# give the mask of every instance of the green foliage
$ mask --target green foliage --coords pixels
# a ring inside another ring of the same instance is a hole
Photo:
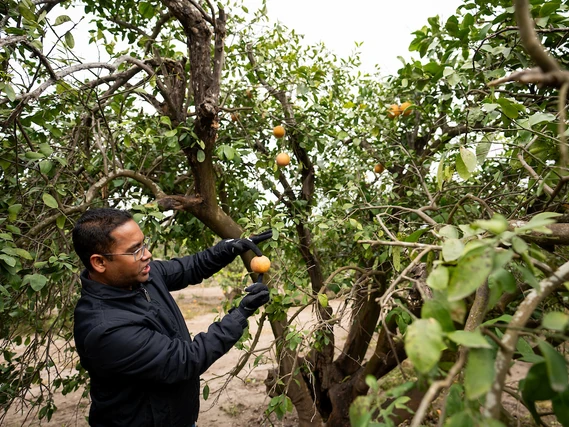
[[[567,169],[559,161],[557,89],[511,84],[489,88],[489,82],[533,65],[519,41],[510,1],[467,0],[445,22],[434,16],[415,35],[408,49],[414,54],[393,77],[360,72],[358,55],[339,59],[322,45],[306,46],[296,31],[267,23],[266,8],[250,14],[236,1],[227,5],[227,33],[216,120],[209,127],[210,142],[200,132],[200,107],[185,98],[195,90],[184,28],[159,1],[85,1],[47,10],[29,1],[8,1],[2,32],[9,36],[26,36],[27,43],[5,44],[0,53],[0,169],[4,193],[0,206],[0,337],[4,360],[0,367],[0,405],[7,409],[22,391],[38,383],[44,361],[39,349],[55,337],[70,341],[73,304],[77,297],[80,265],[71,248],[70,231],[77,216],[88,206],[128,207],[151,240],[154,255],[165,258],[190,254],[214,244],[224,231],[191,207],[209,193],[228,224],[247,235],[271,228],[275,236],[261,248],[272,259],[270,304],[265,308],[268,320],[286,324],[274,350],[312,358],[334,353],[333,315],[356,316],[382,298],[381,314],[368,331],[381,334],[388,323],[395,325],[379,354],[393,355],[391,345],[403,345],[424,386],[448,374],[449,362],[463,348],[468,354],[463,377],[448,390],[445,425],[500,425],[496,420],[481,420],[479,408],[496,377],[492,367],[499,348],[483,334],[501,339],[528,287],[537,288],[569,255],[563,245],[549,246],[531,238],[552,236],[550,227],[565,212]],[[517,342],[515,356],[533,364],[521,390],[526,405],[549,399],[560,422],[567,419],[566,365],[558,352],[541,338],[566,342],[568,292],[553,294],[531,314],[532,325],[542,325]],[[541,43],[565,70],[568,66],[566,31],[569,17],[565,3],[534,0],[530,5]],[[371,376],[365,385],[374,392],[356,399],[349,413],[353,425],[393,425],[393,411],[407,407],[410,384],[387,392],[388,404]],[[98,66],[81,75],[72,69],[89,61],[81,58],[78,35],[83,31],[113,67],[109,75]],[[219,279],[224,289],[237,288],[250,281],[237,260]],[[320,325],[311,331],[287,323],[294,312],[315,308]],[[79,370],[68,378],[56,378],[50,388],[68,392],[86,383],[86,372]],[[305,364],[292,374],[295,382],[335,371],[328,366]],[[270,401],[269,410],[281,418],[293,409],[290,397],[281,393]],[[164,87],[182,89],[178,112],[172,112],[163,95]],[[161,205],[157,199],[163,196],[196,196],[188,205]],[[52,401],[38,399],[29,403],[48,419],[56,409]],[[411,114],[388,118],[388,106],[409,101]],[[471,314],[474,301],[489,286],[485,310]],[[76,7],[89,16],[93,24],[87,32],[75,19]],[[284,150],[293,158],[287,168],[276,167],[275,156]],[[272,128],[281,123],[288,133],[281,140],[273,137]],[[153,71],[131,73],[136,59]],[[351,374],[355,379],[365,367],[364,352],[353,358],[364,365]],[[347,310],[334,312],[337,298],[345,298]],[[31,350],[21,356],[13,349],[24,342]],[[247,334],[238,345],[249,350],[252,338]],[[470,315],[480,321],[465,331]],[[53,69],[65,75],[51,81]],[[377,163],[386,169],[380,173],[372,172]],[[549,379],[534,389],[539,377]],[[65,355],[74,360],[73,347]]]

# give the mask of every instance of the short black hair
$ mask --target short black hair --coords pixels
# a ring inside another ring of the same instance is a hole
[[[131,214],[127,211],[111,208],[94,208],[86,211],[77,221],[72,232],[73,245],[75,251],[87,269],[92,271],[92,266],[90,260],[91,255],[98,254],[108,253],[112,251],[112,247],[115,242],[111,234],[115,229],[133,218]]]

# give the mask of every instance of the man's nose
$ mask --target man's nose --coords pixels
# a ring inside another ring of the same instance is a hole
[[[145,247],[144,249],[144,253],[142,257],[145,260],[153,257],[149,249]]]

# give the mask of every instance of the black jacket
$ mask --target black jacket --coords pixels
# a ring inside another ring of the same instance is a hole
[[[169,291],[182,289],[189,284],[196,284],[209,277],[234,259],[221,244],[197,254],[168,261],[152,261],[149,280],[133,291],[115,288],[90,280],[86,270],[81,274],[82,292],[75,310],[74,337],[81,364],[89,372],[91,383],[91,405],[88,423],[93,426],[191,426],[198,418],[200,389],[199,376],[238,341],[247,325],[247,321],[238,310],[234,310],[210,326],[207,333],[200,333],[191,338],[181,313]]]

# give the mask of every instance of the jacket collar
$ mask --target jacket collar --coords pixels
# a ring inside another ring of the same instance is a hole
[[[87,269],[84,269],[81,274],[80,277],[82,285],[82,294],[86,294],[99,299],[121,299],[130,298],[138,295],[139,289],[127,290],[107,285],[91,279]]]

